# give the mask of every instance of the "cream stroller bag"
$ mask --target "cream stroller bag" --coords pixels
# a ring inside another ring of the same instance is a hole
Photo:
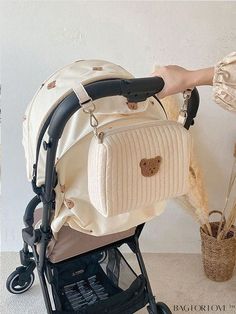
[[[131,125],[105,129],[92,139],[89,150],[88,165],[88,189],[91,202],[96,209],[105,217],[113,216],[146,207],[157,202],[182,195],[187,193],[188,187],[189,168],[190,160],[190,134],[182,125],[173,121],[167,121],[155,120],[150,121],[135,123]]]

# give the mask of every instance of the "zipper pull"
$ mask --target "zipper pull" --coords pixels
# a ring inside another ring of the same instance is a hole
[[[98,139],[98,143],[101,144],[103,143],[103,139],[105,134],[103,133],[105,132],[100,132],[97,136]]]

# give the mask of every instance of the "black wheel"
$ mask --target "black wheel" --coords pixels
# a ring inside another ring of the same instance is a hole
[[[15,294],[20,294],[25,292],[30,289],[34,282],[35,277],[33,272],[31,272],[27,271],[27,268],[23,266],[19,267],[14,271],[14,272],[10,274],[6,282],[6,287],[9,292]]]
[[[171,310],[169,308],[166,304],[162,302],[158,302],[157,304],[156,302],[156,309],[158,314],[172,314]],[[150,305],[147,307],[149,314],[154,314],[154,312],[151,308]]]
[[[166,304],[162,302],[158,302],[156,305],[157,305],[157,308],[158,314],[172,314],[171,310],[169,308]]]

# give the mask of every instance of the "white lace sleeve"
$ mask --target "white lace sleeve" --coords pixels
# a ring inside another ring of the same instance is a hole
[[[215,71],[213,81],[213,97],[214,101],[225,109],[236,112],[236,51],[227,56],[221,61],[217,63],[215,67]]]

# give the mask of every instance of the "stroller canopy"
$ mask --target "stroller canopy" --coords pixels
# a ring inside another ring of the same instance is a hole
[[[164,203],[153,204],[152,207],[123,214],[116,217],[105,218],[99,214],[89,201],[87,182],[87,161],[89,145],[93,135],[93,130],[90,125],[89,116],[80,109],[68,121],[58,145],[56,164],[56,169],[58,177],[58,183],[55,189],[56,193],[56,207],[55,216],[52,223],[52,230],[56,233],[65,224],[79,231],[96,235],[102,235],[122,231],[151,219],[162,211]],[[87,61],[81,60],[68,65],[55,73],[41,85],[26,111],[23,126],[23,143],[25,151],[28,179],[32,181],[33,166],[36,161],[36,150],[40,132],[50,114],[65,97],[80,83],[84,85],[97,81],[108,79],[129,79],[134,77],[122,67],[109,62],[100,60],[91,60]],[[155,99],[151,97],[135,106],[131,106],[123,96],[100,98],[94,102],[96,109],[95,114],[99,122],[99,126],[110,125],[124,125],[148,119],[166,119],[163,110],[157,103]],[[44,183],[45,177],[46,153],[41,144],[38,161],[37,174],[37,185],[40,186]],[[47,142],[48,136],[46,131],[43,140]]]

